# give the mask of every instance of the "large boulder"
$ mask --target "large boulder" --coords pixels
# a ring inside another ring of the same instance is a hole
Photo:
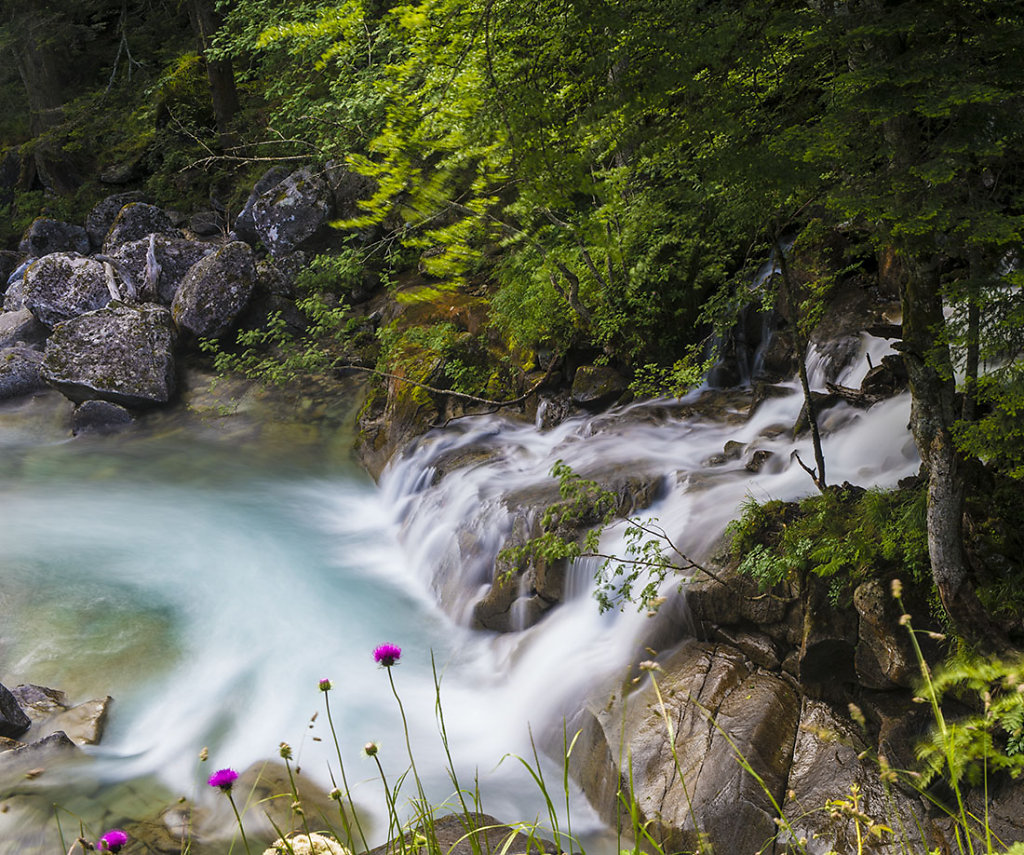
[[[136,240],[123,243],[114,250],[109,257],[122,277],[130,281],[136,293],[147,299],[170,305],[185,275],[193,265],[216,250],[216,246],[210,244],[165,234],[155,234]],[[155,294],[152,283],[149,278],[155,278]]]
[[[330,211],[330,190],[325,181],[309,168],[303,168],[293,173],[258,198],[252,208],[255,228],[259,238],[275,258],[283,256],[295,250],[301,243],[314,235],[327,221]]]
[[[0,313],[0,349],[10,347],[20,343],[28,345],[42,344],[45,340],[48,330],[35,317],[29,309],[23,308],[19,310]]]
[[[570,762],[590,799],[610,822],[623,810],[618,794],[632,791],[643,825],[667,851],[693,851],[702,847],[701,837],[717,852],[758,852],[778,833],[775,805],[784,800],[792,748],[797,732],[800,704],[792,685],[777,676],[756,670],[732,647],[688,641],[662,660],[657,689],[649,678],[623,699],[619,691],[595,702],[584,715],[582,731]],[[747,763],[760,780],[745,770]]]
[[[360,201],[370,198],[377,189],[377,183],[373,178],[349,170],[343,163],[332,161],[325,165],[325,176],[332,195],[332,202],[336,216],[342,219],[350,219],[365,213],[359,206]]]
[[[216,337],[227,331],[247,304],[252,294],[255,282],[255,264],[252,249],[242,241],[234,241],[223,246],[215,253],[200,260],[189,270],[177,291],[172,304],[173,321],[178,327],[198,337]]]
[[[46,345],[42,371],[44,379],[77,404],[90,399],[102,399],[128,407],[143,407],[166,403],[173,393],[175,384],[174,330],[169,311],[164,307],[153,304],[128,305],[113,302],[109,307],[85,314],[56,326]]]
[[[281,183],[289,174],[289,170],[283,166],[277,165],[270,168],[255,184],[244,206],[235,219],[233,226],[233,232],[236,237],[249,243],[255,243],[260,239],[256,226],[254,215],[254,208],[257,201],[263,195]]]
[[[158,207],[142,202],[133,202],[122,207],[116,216],[104,240],[103,249],[104,254],[111,254],[122,244],[141,239],[153,233],[161,234],[178,235],[168,215]]]
[[[87,231],[83,227],[44,217],[39,217],[32,222],[25,232],[18,247],[20,253],[33,257],[40,257],[57,252],[70,252],[86,254],[90,251],[90,243]]]
[[[51,326],[84,313],[101,308],[109,302],[112,296],[105,267],[101,262],[73,253],[55,253],[43,257],[32,264],[25,273],[23,292],[24,305],[44,324]]]
[[[40,366],[43,356],[40,352],[25,346],[16,346],[0,350],[0,400],[24,395],[46,387],[40,375]]]
[[[92,247],[99,249],[103,244],[105,239],[118,214],[125,205],[135,202],[143,201],[144,195],[136,190],[108,196],[95,205],[86,218],[85,227]]]

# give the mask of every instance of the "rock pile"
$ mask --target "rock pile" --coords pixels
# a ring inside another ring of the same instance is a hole
[[[363,179],[331,164],[326,170],[307,166],[292,172],[275,166],[257,183],[232,232],[207,226],[204,217],[178,218],[142,200],[139,193],[120,193],[104,199],[89,213],[84,227],[39,217],[26,231],[16,253],[5,253],[0,292],[0,401],[53,386],[86,411],[73,422],[84,429],[113,430],[130,423],[134,412],[166,404],[174,399],[180,356],[202,338],[219,338],[237,327],[251,305],[271,297],[276,308],[296,317],[293,282],[312,251],[324,246],[330,217],[362,188]],[[175,221],[205,223],[186,232],[176,227]]]

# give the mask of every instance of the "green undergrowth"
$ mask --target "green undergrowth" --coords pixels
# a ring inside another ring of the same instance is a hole
[[[762,504],[750,498],[743,506],[740,517],[728,526],[732,555],[739,560],[738,571],[755,578],[763,591],[809,572],[828,581],[830,598],[834,605],[850,605],[854,588],[866,579],[898,573],[918,584],[930,579],[926,526],[926,493],[923,486],[891,491],[869,490],[843,485],[792,503],[773,499]]]

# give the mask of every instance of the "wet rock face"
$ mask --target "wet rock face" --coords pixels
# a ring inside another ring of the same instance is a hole
[[[664,707],[649,678],[624,701],[618,697],[602,707],[590,707],[573,759],[586,793],[609,820],[620,809],[615,795],[620,786],[630,781],[642,818],[667,851],[692,851],[699,846],[698,832],[703,832],[716,852],[757,852],[777,832],[772,797],[781,804],[785,793],[792,746],[796,736],[800,707],[796,694],[787,681],[752,668],[737,651],[725,646],[686,642],[665,660],[657,677]],[[763,786],[745,772],[735,758],[739,751],[762,778]],[[666,718],[671,721],[675,739],[672,743]]]
[[[240,240],[225,245],[215,253],[202,259],[190,268],[177,291],[172,304],[173,321],[179,328],[199,337],[216,337],[227,331],[251,299],[255,281],[255,264],[252,249]]]
[[[174,331],[168,309],[154,304],[132,306],[116,303],[109,307],[85,314],[57,326],[46,345],[42,371],[44,379],[77,404],[90,399],[102,399],[128,407],[143,407],[166,403],[173,393],[175,384]]]
[[[27,269],[23,289],[23,304],[43,323],[50,326],[104,306],[110,301],[111,295],[104,266],[101,262],[73,253],[54,253],[39,259]]]
[[[131,424],[134,420],[130,412],[126,408],[108,401],[98,400],[88,400],[77,406],[74,411],[72,418],[72,435],[91,434],[105,435],[118,432]]]
[[[297,249],[301,243],[311,237],[326,223],[330,210],[330,191],[325,181],[307,167],[293,173],[264,193],[253,203],[252,210],[255,232],[274,258],[283,256]]]
[[[18,247],[20,253],[33,257],[39,257],[57,252],[71,252],[87,254],[91,248],[87,231],[82,227],[51,219],[40,217],[33,221],[26,231]]]

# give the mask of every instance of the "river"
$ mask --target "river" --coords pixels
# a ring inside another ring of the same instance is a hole
[[[683,415],[663,401],[604,416],[575,418],[547,431],[497,416],[464,419],[415,443],[374,483],[351,459],[352,401],[313,428],[303,416],[273,420],[227,395],[183,416],[156,415],[124,435],[70,439],[67,430],[68,405],[54,394],[0,407],[0,680],[9,686],[28,682],[61,688],[75,702],[110,694],[114,699],[105,736],[82,763],[9,786],[0,806],[0,855],[52,853],[60,846],[53,804],[72,839],[81,820],[92,834],[185,796],[215,810],[221,797],[202,783],[216,767],[246,768],[276,754],[280,741],[289,742],[305,777],[329,789],[328,764],[337,770],[318,680],[332,680],[331,703],[350,784],[378,843],[385,825],[384,802],[373,764],[359,753],[367,740],[376,740],[391,784],[409,764],[401,717],[386,674],[371,658],[377,643],[398,643],[404,654],[392,673],[407,712],[414,755],[430,800],[441,802],[452,794],[434,710],[437,672],[452,758],[463,785],[480,787],[483,809],[506,820],[531,821],[546,814],[543,799],[517,757],[531,759],[531,733],[549,736],[597,681],[629,663],[648,618],[631,608],[600,614],[590,592],[587,567],[575,575],[567,602],[526,632],[503,635],[469,630],[468,616],[511,521],[501,496],[546,482],[558,458],[584,472],[613,463],[660,478],[667,487],[650,511],[691,556],[706,555],[745,498],[795,498],[813,487],[790,453],[807,445],[787,436],[801,405],[794,384],[746,420]],[[891,487],[919,465],[906,427],[910,402],[904,395],[862,413],[841,405],[828,412],[824,424],[831,481]],[[776,452],[758,474],[743,469],[743,460],[707,467],[728,439]],[[583,799],[573,796],[570,818],[593,852],[607,846],[607,834]],[[438,458],[460,448],[489,449],[476,462],[440,480],[433,477]],[[862,355],[840,380],[856,386],[867,362]],[[207,833],[230,834],[223,810]],[[606,534],[605,549],[621,549],[621,530]],[[546,760],[543,768],[558,790],[560,769]],[[864,349],[879,357],[884,343],[864,337]]]

